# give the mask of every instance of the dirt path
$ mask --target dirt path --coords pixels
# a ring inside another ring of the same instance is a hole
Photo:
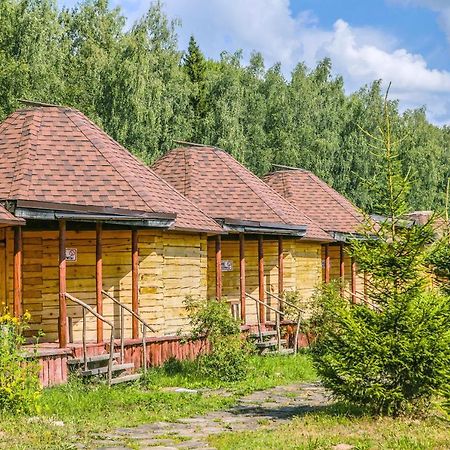
[[[181,419],[175,422],[159,422],[141,425],[134,428],[123,428],[109,434],[98,442],[97,449],[108,450],[122,450],[134,448],[153,450],[196,449],[213,449],[208,444],[208,436],[214,434],[230,431],[253,431],[260,427],[275,427],[291,419],[293,416],[323,407],[330,404],[324,390],[318,383],[299,383],[255,392],[240,399],[234,407],[228,410],[210,412],[205,415]]]

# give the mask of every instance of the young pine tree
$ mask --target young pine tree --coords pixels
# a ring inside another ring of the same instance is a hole
[[[189,41],[188,50],[183,59],[184,68],[191,82],[191,106],[194,119],[192,135],[191,139],[195,142],[200,142],[203,133],[202,122],[205,117],[207,108],[206,101],[206,89],[205,85],[206,75],[206,62],[205,58],[193,36],[191,36]]]
[[[376,211],[383,219],[375,226],[368,220],[365,239],[352,241],[350,253],[358,262],[360,272],[365,272],[368,280],[366,292],[358,295],[358,301],[354,304],[339,295],[334,286],[325,286],[317,298],[317,311],[315,317],[317,340],[312,350],[317,370],[324,384],[336,398],[368,408],[375,413],[394,415],[426,412],[433,394],[450,382],[450,301],[448,295],[432,287],[427,264],[434,237],[433,222],[413,226],[403,218],[408,211],[408,196],[411,183],[408,177],[402,176],[398,156],[400,141],[395,139],[389,109],[386,101],[383,120],[379,125],[377,135],[371,134],[373,152],[378,162],[376,187],[375,191]]]

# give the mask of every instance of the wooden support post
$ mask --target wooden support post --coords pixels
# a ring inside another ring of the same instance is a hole
[[[103,285],[103,270],[102,247],[102,223],[98,222],[96,225],[96,298],[97,310],[98,314],[103,315],[103,297],[102,293]],[[103,321],[97,318],[97,343],[103,342]]]
[[[368,296],[367,292],[368,288],[368,279],[367,272],[364,272],[364,300],[366,300],[367,302]]]
[[[59,223],[59,342],[60,348],[65,348],[67,345],[67,316],[66,293],[66,256],[65,252],[66,242],[66,220],[60,220]]]
[[[215,244],[215,252],[216,274],[216,299],[220,300],[222,297],[222,255],[221,240],[221,236],[217,234]]]
[[[243,233],[239,233],[239,237],[240,269],[240,297],[241,319],[242,323],[246,325],[246,286],[245,271],[246,267],[245,256],[245,237]]]
[[[343,294],[344,285],[345,281],[345,258],[344,249],[344,245],[341,241],[340,246],[340,276],[341,290],[341,294]]]
[[[22,227],[17,225],[14,229],[14,255],[13,278],[13,312],[15,317],[19,317],[22,316],[23,288],[23,246]]]
[[[264,302],[265,298],[265,291],[264,268],[264,262],[263,235],[258,235],[258,270],[259,292],[259,300]],[[259,303],[260,311],[260,318],[261,324],[264,324],[266,319],[265,315],[266,313],[265,306]]]
[[[356,303],[356,279],[357,281],[356,272],[356,262],[354,258],[352,256],[351,263],[351,284],[352,298],[352,302],[355,303]]]
[[[330,277],[331,261],[329,251],[329,244],[325,244],[325,283],[329,283],[330,281]]]
[[[138,239],[138,230],[134,229],[132,231],[132,309],[137,315],[139,312],[139,262]],[[139,326],[137,318],[133,316],[132,319],[132,338],[137,339],[139,336]]]
[[[284,290],[284,266],[283,243],[283,237],[279,235],[278,240],[278,295],[281,300]],[[278,306],[282,312],[283,310],[283,305],[281,301],[280,300],[280,305],[278,305]]]

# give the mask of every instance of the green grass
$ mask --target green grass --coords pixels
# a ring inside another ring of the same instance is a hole
[[[306,355],[301,354],[294,357],[252,357],[250,375],[243,381],[236,383],[225,383],[199,377],[194,363],[171,364],[165,368],[154,369],[150,371],[143,382],[124,386],[107,387],[103,385],[85,385],[80,382],[72,382],[65,386],[45,390],[40,401],[40,413],[35,417],[13,417],[7,414],[0,416],[0,449],[73,449],[76,442],[88,445],[95,435],[115,428],[134,426],[139,424],[160,421],[171,421],[175,419],[227,408],[233,404],[238,396],[256,390],[303,380],[316,378],[310,360]],[[177,393],[166,389],[175,386],[202,390],[197,393]],[[214,389],[207,392],[206,388]]]
[[[277,450],[320,450],[331,449],[339,444],[353,445],[354,450],[388,450],[433,450],[450,448],[450,433],[449,422],[442,417],[437,415],[422,420],[402,419],[395,419],[386,417],[376,418],[352,411],[343,406],[333,405],[316,412],[299,415],[285,425],[272,429],[268,427],[262,427],[254,432],[228,433],[210,437],[209,442],[219,450],[245,450],[254,449]]]

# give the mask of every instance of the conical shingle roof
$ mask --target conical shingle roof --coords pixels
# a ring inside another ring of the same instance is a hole
[[[279,226],[307,226],[305,239],[329,241],[331,237],[317,225],[256,176],[238,162],[228,153],[218,148],[201,146],[175,148],[155,162],[152,169],[185,196],[192,201],[213,218],[218,219],[233,219],[241,221],[250,221]]]
[[[286,199],[316,222],[325,230],[329,232],[348,233],[357,233],[364,221],[362,213],[348,200],[322,180],[311,172],[303,169],[288,169],[284,170],[278,170],[263,177],[264,181]]]
[[[218,224],[210,218],[99,128],[80,112],[71,108],[55,106],[39,106],[19,110],[9,116],[0,126],[0,200],[17,200],[35,202],[41,206],[48,204],[66,205],[66,209],[71,207],[82,208],[87,211],[99,208],[121,211],[130,216],[139,216],[163,214],[177,215],[173,228],[189,230],[220,231]]]

